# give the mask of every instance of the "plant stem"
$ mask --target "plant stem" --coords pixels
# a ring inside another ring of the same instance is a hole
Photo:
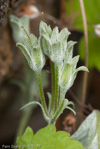
[[[50,113],[53,109],[54,111],[54,107],[55,93],[55,66],[53,62],[51,62],[51,67],[52,81],[52,98],[49,102],[50,109]]]
[[[58,83],[59,79],[59,71],[58,66],[55,66],[55,105],[54,103],[55,108],[54,108],[56,112],[56,108],[57,109],[59,103],[58,99],[59,95],[59,87]]]
[[[22,136],[28,121],[30,116],[32,112],[32,108],[28,108],[26,113],[26,110],[24,110],[22,111],[22,115],[18,129],[17,134],[16,132],[15,143],[13,144],[16,144],[16,140],[18,136]]]
[[[55,123],[57,119],[61,113],[62,110],[63,112],[64,101],[62,101],[56,111],[52,120],[51,119],[51,124],[55,124]]]
[[[42,79],[41,72],[37,72],[39,73],[36,73],[38,82],[39,89],[41,101],[43,107],[46,115],[48,115],[46,103],[43,90]]]
[[[84,5],[83,0],[79,0],[81,9],[82,16],[83,22],[84,31],[85,41],[85,66],[88,67],[88,35],[87,26],[86,17]],[[85,102],[86,95],[87,83],[88,73],[86,72],[84,72],[83,83],[82,94],[82,98],[81,101],[83,105]]]

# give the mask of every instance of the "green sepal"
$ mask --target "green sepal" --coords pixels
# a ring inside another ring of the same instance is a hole
[[[71,34],[68,30],[67,28],[63,28],[60,32],[58,38],[59,41],[64,42],[62,41],[67,40],[68,36]]]
[[[16,46],[19,47],[23,54],[27,60],[29,64],[31,65],[33,64],[30,64],[31,56],[27,48],[21,43],[17,43]]]
[[[39,27],[40,36],[43,36],[41,35],[46,34],[50,37],[51,37],[51,35],[52,31],[50,26],[47,26],[47,24],[45,22],[41,21]]]

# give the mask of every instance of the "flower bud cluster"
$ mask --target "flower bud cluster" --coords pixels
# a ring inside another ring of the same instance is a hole
[[[26,16],[21,18],[16,18],[18,17],[11,16],[11,25],[13,29],[13,33],[15,41],[18,42],[17,45],[20,49],[27,60],[29,65],[32,70],[36,72],[38,83],[41,100],[41,103],[32,101],[34,102],[29,103],[22,108],[34,104],[38,104],[41,108],[43,112],[44,117],[48,123],[49,124],[54,124],[59,116],[63,111],[65,108],[69,109],[75,113],[73,109],[69,107],[69,105],[73,105],[73,103],[68,101],[69,100],[65,99],[65,94],[73,84],[79,70],[80,71],[88,71],[88,69],[84,66],[77,68],[77,64],[79,60],[79,56],[77,56],[73,57],[73,47],[75,43],[76,42],[70,41],[68,42],[67,40],[70,33],[66,28],[62,29],[59,33],[58,27],[56,27],[52,30],[50,26],[46,26],[48,25],[42,21],[41,20],[39,28],[40,34],[40,35],[38,39],[35,35],[29,33],[29,24],[28,19]],[[41,70],[42,70],[44,66],[46,61],[45,59],[45,55],[49,57],[51,62],[52,82],[52,95],[48,93],[49,97],[49,105],[47,109],[47,107],[43,90],[42,83]]]
[[[67,42],[67,39],[70,33],[66,28],[62,29],[59,33],[58,27],[56,27],[52,30],[50,26],[46,26],[48,25],[42,21],[41,20],[39,28],[40,34],[40,36],[38,40],[33,34],[27,35],[29,34],[25,34],[28,36],[24,36],[24,40],[23,44],[21,43],[17,43],[18,48],[19,47],[26,58],[29,64],[30,68],[36,72],[41,71],[45,64],[45,56],[43,55],[47,55],[54,64],[58,67],[59,71],[59,87],[65,90],[66,92],[72,86],[77,75],[77,72],[81,70],[83,71],[87,71],[89,70],[85,67],[80,67],[76,69],[77,63],[79,59],[79,56],[75,56],[73,59],[73,47],[75,43],[76,42],[71,41]]]

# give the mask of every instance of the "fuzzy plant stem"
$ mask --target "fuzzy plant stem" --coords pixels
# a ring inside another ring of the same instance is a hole
[[[43,90],[42,79],[41,72],[40,72],[36,73],[36,74],[38,82],[39,89],[41,102],[44,109],[46,115],[48,116],[47,108],[45,99]]]
[[[56,121],[59,116],[61,112],[62,110],[63,112],[64,100],[58,107],[51,121],[51,124],[55,125]]]
[[[50,113],[53,109],[54,111],[54,107],[55,93],[55,66],[53,62],[51,62],[51,67],[52,81],[52,97],[50,101],[49,99],[49,111]]]
[[[54,106],[55,112],[57,108],[59,103],[58,99],[59,95],[59,87],[58,83],[59,79],[59,71],[58,66],[55,65],[55,98],[54,102],[55,100]]]

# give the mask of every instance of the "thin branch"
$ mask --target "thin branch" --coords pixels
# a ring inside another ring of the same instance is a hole
[[[82,16],[83,22],[84,31],[85,43],[85,66],[88,67],[88,35],[87,26],[86,17],[84,5],[83,0],[79,0],[81,9]],[[83,105],[85,102],[86,97],[87,83],[88,73],[86,72],[84,72],[83,81],[82,95],[82,98],[81,101]]]

